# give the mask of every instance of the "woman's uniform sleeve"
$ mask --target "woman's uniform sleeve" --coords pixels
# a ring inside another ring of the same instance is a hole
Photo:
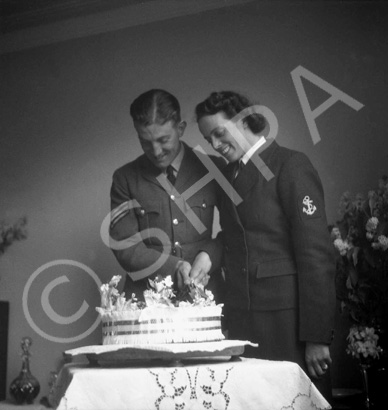
[[[290,229],[297,267],[299,299],[299,340],[320,343],[330,343],[333,335],[335,308],[335,266],[333,249],[328,230],[325,209],[323,188],[318,174],[307,157],[301,152],[290,157],[282,167],[279,180],[279,195],[281,199],[282,205],[290,223]]]

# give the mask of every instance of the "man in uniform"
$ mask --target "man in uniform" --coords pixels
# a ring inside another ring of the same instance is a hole
[[[131,105],[130,112],[144,154],[116,170],[113,176],[111,191],[111,221],[110,234],[112,239],[122,245],[112,247],[118,262],[128,272],[124,289],[129,297],[133,292],[139,298],[147,287],[148,278],[153,278],[158,274],[164,277],[171,275],[176,286],[180,288],[191,281],[193,276],[197,282],[207,285],[210,277],[209,289],[215,293],[216,301],[220,297],[218,285],[223,283],[219,268],[221,255],[221,246],[212,237],[214,208],[217,202],[215,180],[212,180],[205,185],[197,183],[209,173],[200,154],[181,141],[186,125],[181,119],[179,102],[174,96],[163,90],[153,89],[137,97]],[[222,167],[223,161],[220,157],[211,157],[218,167]]]

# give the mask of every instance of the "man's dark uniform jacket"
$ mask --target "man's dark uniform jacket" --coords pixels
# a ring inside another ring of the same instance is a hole
[[[239,205],[235,206],[227,195],[223,196],[220,212],[224,254],[223,266],[225,267],[227,293],[225,303],[228,308],[262,312],[267,311],[277,312],[287,309],[294,309],[297,316],[299,340],[321,343],[331,343],[335,305],[334,280],[335,270],[332,245],[328,233],[324,204],[324,195],[319,176],[309,160],[304,154],[281,147],[274,140],[270,145],[269,141],[253,155],[258,155],[274,176],[268,181],[250,159],[234,181],[234,188],[243,200]],[[235,164],[231,162],[224,170],[225,175],[231,183]]]
[[[189,146],[183,143],[185,151],[175,184],[176,192],[164,188],[156,178],[161,175],[161,171],[151,163],[144,154],[114,172],[111,190],[111,208],[112,212],[111,237],[116,240],[122,240],[141,233],[142,240],[134,245],[122,250],[114,250],[115,255],[121,266],[128,272],[138,272],[149,267],[159,260],[166,241],[171,243],[171,251],[162,265],[148,277],[153,278],[157,273],[163,276],[174,275],[176,265],[179,260],[185,260],[192,263],[198,252],[203,251],[208,253],[212,262],[211,273],[215,281],[218,274],[222,249],[219,243],[212,238],[213,218],[214,208],[217,202],[216,180],[212,180],[182,202],[184,206],[184,212],[177,206],[177,201],[182,201],[182,195],[198,181],[210,172]],[[127,274],[125,285],[125,291],[129,297],[134,292],[138,298],[142,298],[142,293],[147,287],[147,278],[133,281]],[[202,223],[206,229],[200,234],[196,228],[186,217],[185,210],[192,210]],[[160,239],[147,234],[148,228],[157,228],[164,232],[168,239],[162,243]],[[114,211],[130,200],[136,200],[139,206],[131,209],[124,207],[120,212]],[[223,162],[221,158],[211,157],[218,167],[222,167]]]

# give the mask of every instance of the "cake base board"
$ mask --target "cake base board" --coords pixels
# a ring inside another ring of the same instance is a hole
[[[257,347],[258,345],[248,341],[232,340],[224,340],[212,342],[186,343],[137,345],[102,345],[86,346],[74,349],[68,350],[63,353],[65,361],[70,362],[80,357],[86,357],[90,364],[94,366],[119,366],[136,365],[140,361],[156,361],[154,360],[168,361],[175,365],[180,365],[181,361],[190,359],[221,358],[228,360],[232,357],[237,357],[243,354],[246,345]]]

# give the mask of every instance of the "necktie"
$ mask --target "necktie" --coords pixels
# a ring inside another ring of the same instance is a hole
[[[245,164],[244,165],[243,161],[239,160],[235,167],[233,177],[233,182],[234,182],[239,174],[242,170]]]
[[[167,178],[173,186],[174,185],[175,185],[176,180],[176,176],[174,174],[174,168],[170,165],[169,165],[166,170]]]

